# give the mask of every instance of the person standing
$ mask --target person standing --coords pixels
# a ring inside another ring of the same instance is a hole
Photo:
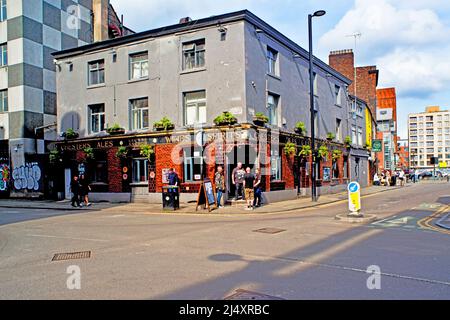
[[[169,186],[174,187],[178,187],[169,189],[169,192],[173,192],[178,193],[179,189],[179,179],[178,175],[173,168],[171,168],[169,169],[168,178]]]
[[[243,168],[243,165],[240,161],[237,166],[232,172],[232,182],[234,186],[235,184],[235,200],[237,201],[239,198],[239,196],[244,197],[243,193],[243,189],[245,172]]]
[[[75,175],[72,180],[71,182],[70,189],[72,193],[72,197],[71,202],[72,207],[81,207],[80,202],[80,184],[78,178],[79,177]]]
[[[223,194],[225,191],[225,180],[222,166],[218,166],[215,175],[215,183],[217,198],[218,207],[221,208],[223,208],[221,202]]]
[[[84,174],[83,173],[80,177],[79,181],[80,187],[80,200],[81,206],[83,206],[83,202],[85,206],[89,206],[92,204],[89,202],[89,198],[88,196],[91,189],[89,183]]]
[[[260,207],[262,204],[262,197],[261,180],[261,176],[260,171],[261,170],[257,169],[255,171],[255,177],[254,192],[254,196],[253,207]]]
[[[245,199],[247,202],[247,206],[246,210],[253,210],[254,193],[255,179],[256,181],[255,175],[251,173],[251,171],[250,167],[248,167],[244,176],[244,180],[243,184],[245,192]]]

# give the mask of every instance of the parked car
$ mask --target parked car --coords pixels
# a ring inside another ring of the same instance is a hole
[[[433,176],[433,172],[431,171],[426,170],[421,172],[420,172],[418,176],[420,178],[418,179],[432,178]]]

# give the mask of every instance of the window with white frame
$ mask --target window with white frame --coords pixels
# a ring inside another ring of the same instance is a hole
[[[206,96],[206,91],[199,91],[195,92],[184,93],[185,123],[188,126],[198,124],[205,124],[207,121],[207,112],[206,107],[207,109]]]
[[[183,70],[189,70],[193,69],[202,68],[205,66],[205,39],[200,40],[183,44]]]
[[[89,132],[93,133],[97,133],[101,132],[105,130],[105,108],[104,104],[98,104],[94,105],[90,105],[89,108],[89,115],[90,123]]]
[[[148,98],[141,98],[137,99],[130,99],[130,130],[141,130],[149,128],[149,113]]]
[[[352,125],[351,130],[352,138],[352,142],[353,144],[357,144],[358,140],[357,142],[357,131],[356,126]]]
[[[88,68],[89,74],[88,85],[90,86],[102,84],[105,82],[105,71],[104,60],[96,60],[98,61],[93,61],[88,63]]]
[[[138,159],[133,159],[132,164],[132,168],[133,172],[132,179],[133,183],[143,183],[148,182],[148,168],[149,160],[145,158],[136,158]]]
[[[0,93],[0,112],[7,112],[8,110],[8,91],[6,90],[1,90]]]
[[[342,141],[342,136],[341,123],[342,123],[341,119],[336,119],[336,130],[335,134],[336,136],[336,140],[339,141],[337,142]]]
[[[362,128],[358,127],[358,145],[361,146],[363,145],[363,132]]]
[[[278,52],[272,48],[271,47],[267,47],[267,64],[268,64],[267,68],[268,68],[267,72],[272,75],[279,76],[278,65]]]
[[[271,181],[277,181],[281,180],[282,175],[281,168],[282,163],[280,162],[282,161],[279,152],[273,151],[272,149],[271,154]]]
[[[130,56],[130,80],[133,80],[144,79],[148,77],[149,73],[148,66],[149,68],[148,61],[148,52],[140,52],[142,53],[138,53],[132,54]]]
[[[0,45],[0,66],[7,66],[8,62],[7,44],[5,43],[4,43]]]
[[[200,147],[190,147],[184,149],[184,172],[183,176],[185,182],[190,182],[197,181],[201,180],[201,176],[203,163],[202,158],[202,152]]]
[[[0,21],[4,21],[7,20],[7,0],[0,0]]]
[[[268,112],[269,116],[269,124],[275,126],[279,125],[278,124],[278,112],[279,96],[277,96],[273,94],[268,94],[267,103]]]
[[[335,104],[339,106],[341,105],[341,87],[337,85],[335,85]]]

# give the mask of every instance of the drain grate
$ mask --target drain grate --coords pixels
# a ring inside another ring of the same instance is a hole
[[[277,297],[271,296],[264,294],[249,291],[241,289],[239,289],[235,291],[235,293],[225,298],[224,300],[258,300],[256,301],[263,300],[284,300],[284,299]]]
[[[91,257],[91,251],[83,251],[83,252],[63,253],[58,253],[54,255],[52,261],[59,261],[70,260],[83,259],[87,259]]]
[[[267,234],[276,234],[281,233],[287,231],[283,229],[273,228],[261,228],[263,229],[254,230],[254,232],[262,233]]]

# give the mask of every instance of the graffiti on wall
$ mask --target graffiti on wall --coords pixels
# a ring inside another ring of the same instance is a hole
[[[8,185],[10,174],[9,166],[5,164],[0,164],[0,191],[6,191],[8,187]]]
[[[12,177],[14,182],[14,188],[17,190],[25,190],[38,191],[40,187],[39,183],[42,175],[41,170],[38,163],[27,163],[24,165],[13,169]]]

